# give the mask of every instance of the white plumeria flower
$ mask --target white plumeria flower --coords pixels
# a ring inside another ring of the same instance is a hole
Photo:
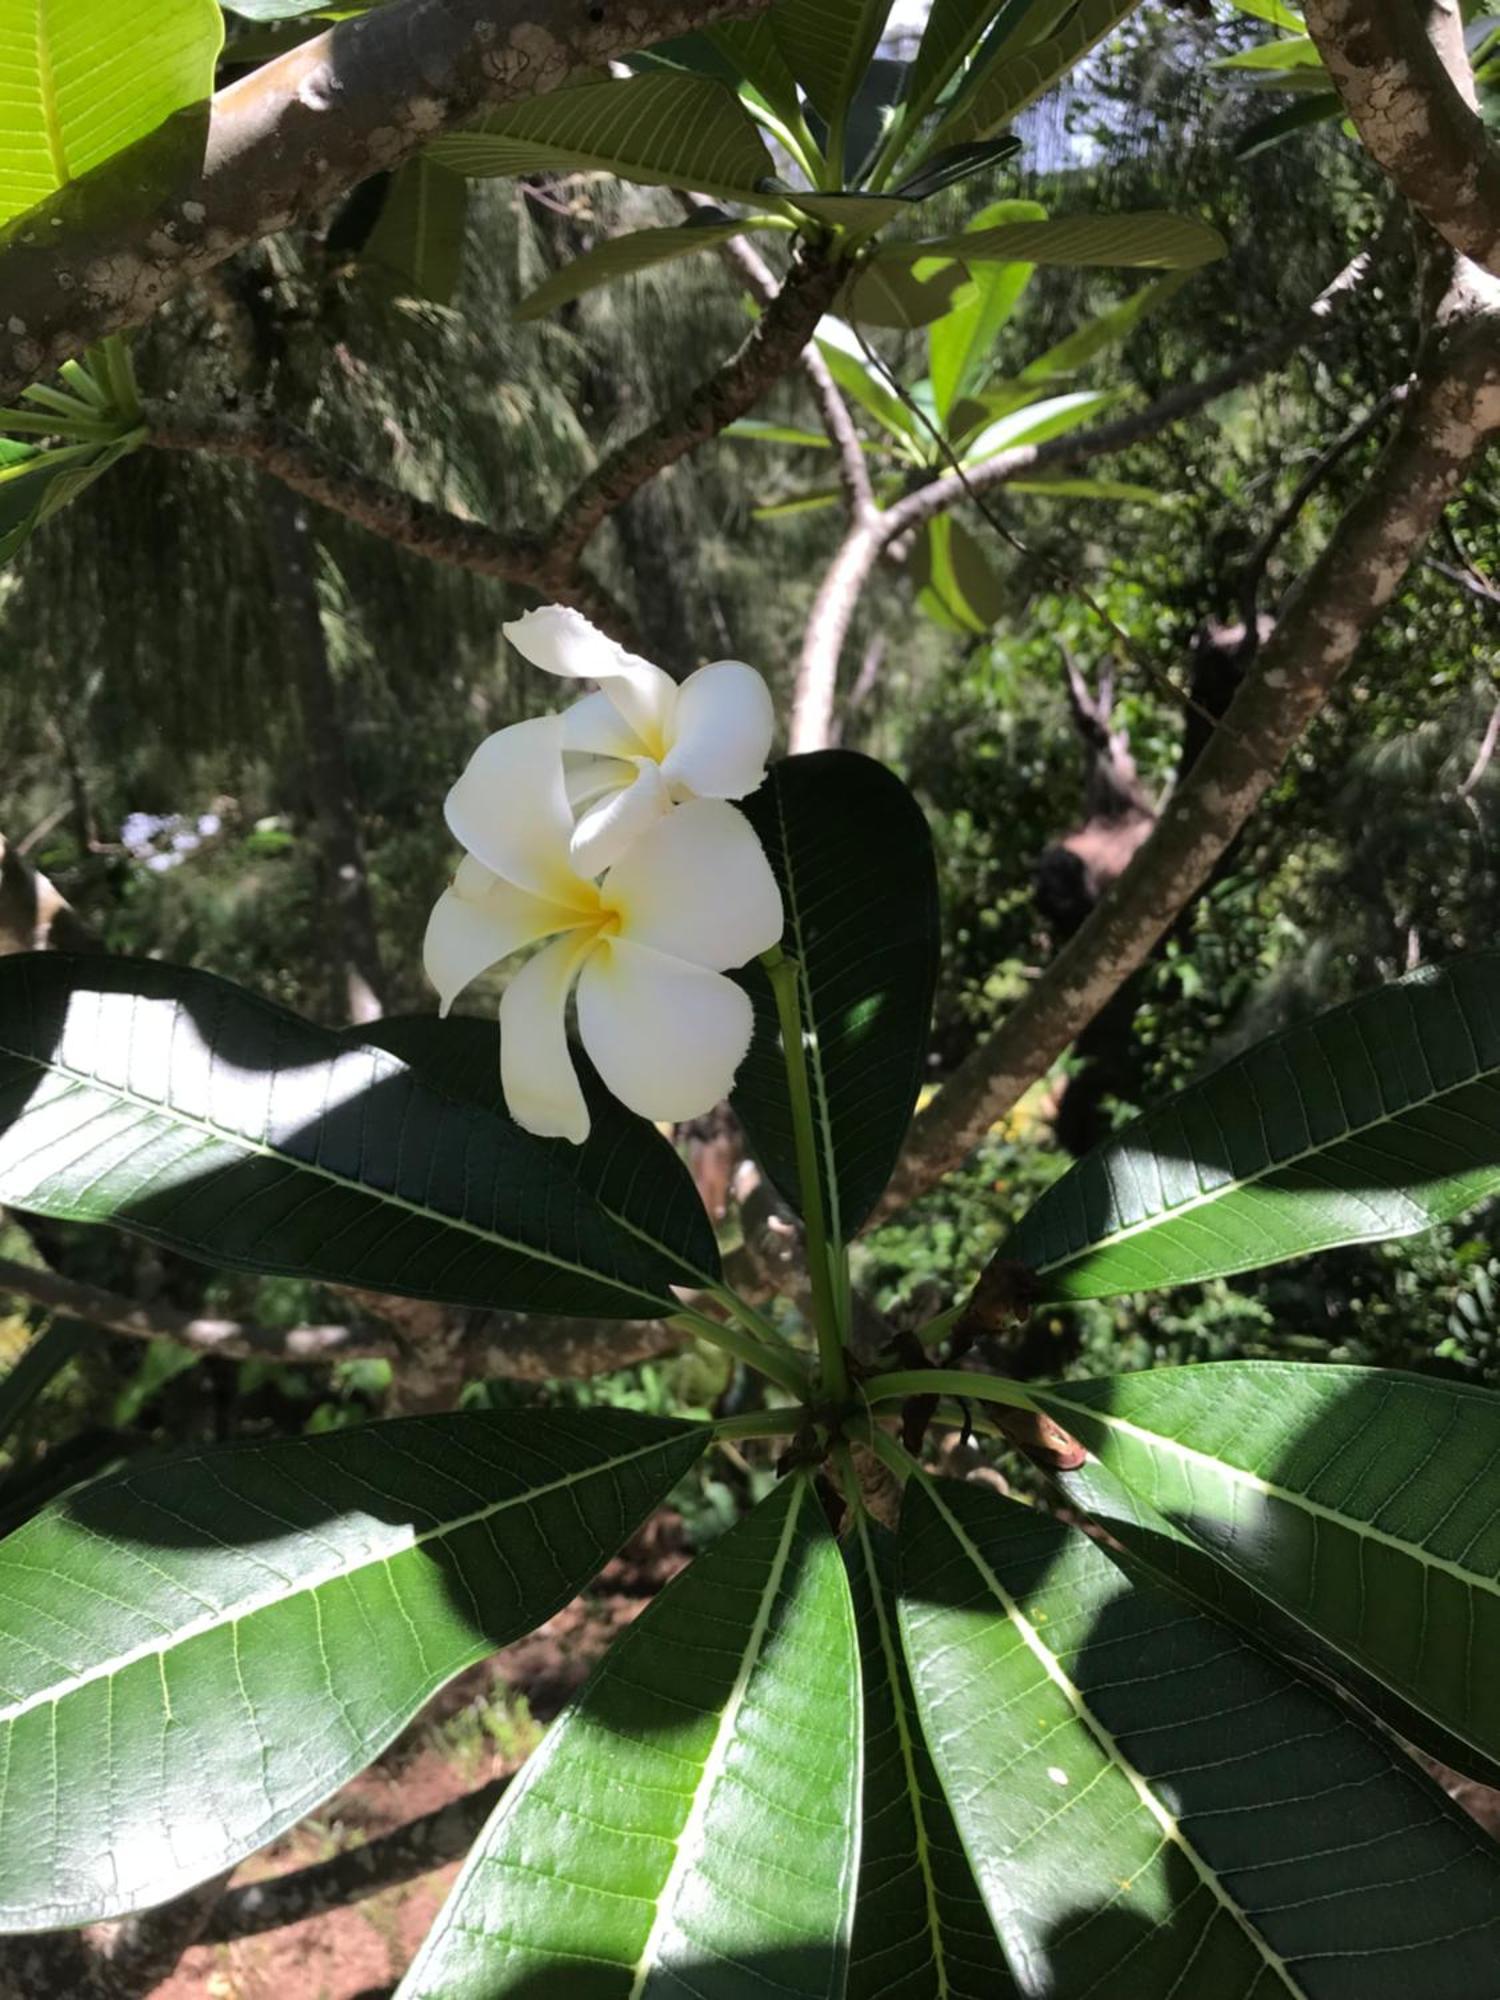
[[[584,696],[563,714],[563,737],[569,798],[577,816],[571,850],[579,873],[596,876],[613,865],[646,828],[676,805],[694,798],[731,800],[749,796],[763,781],[774,728],[773,702],[761,674],[743,662],[727,660],[704,665],[679,685],[660,668],[626,651],[573,609],[548,605],[503,626],[506,636],[527,661],[565,679],[598,681],[601,691]]]
[[[693,800],[650,825],[601,883],[580,869],[570,849],[574,829],[563,769],[564,717],[550,716],[509,727],[485,740],[448,796],[444,814],[467,854],[431,915],[424,946],[424,963],[446,1014],[459,992],[484,971],[535,940],[553,939],[511,979],[500,1004],[502,1087],[512,1116],[531,1133],[582,1143],[589,1131],[588,1110],[568,1046],[565,1007],[576,983],[579,1037],[607,1087],[632,1110],[656,1122],[700,1116],[726,1095],[749,1044],[753,1023],[750,1000],[724,973],[769,949],[783,934],[782,898],[763,849],[745,816],[721,800]]]

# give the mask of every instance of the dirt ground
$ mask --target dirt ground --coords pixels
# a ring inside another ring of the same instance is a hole
[[[513,1771],[611,1642],[687,1560],[680,1522],[665,1514],[654,1519],[603,1572],[596,1585],[537,1631],[449,1684],[378,1762],[285,1837],[236,1871],[232,1887],[324,1861]],[[185,1955],[173,1976],[155,1990],[154,2000],[382,2000],[391,1993],[436,1915],[461,1864],[456,1861],[355,1903],[258,1936],[197,1946]]]

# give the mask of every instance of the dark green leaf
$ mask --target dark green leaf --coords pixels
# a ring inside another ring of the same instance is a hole
[[[1500,1458],[1500,1393],[1373,1368],[1227,1361],[1047,1387],[1037,1400],[1132,1493],[1321,1642],[1319,1664],[1350,1660],[1360,1671],[1354,1690],[1406,1734],[1421,1741],[1421,1717],[1430,1717],[1447,1734],[1436,1753],[1472,1770],[1476,1751],[1490,1771],[1500,1764],[1500,1680],[1484,1663],[1500,1658],[1500,1524],[1491,1475]]]
[[[101,1337],[97,1329],[74,1319],[57,1318],[31,1339],[0,1379],[0,1443],[5,1440],[49,1384],[84,1350],[98,1343]]]
[[[1021,142],[1016,136],[1008,134],[1000,138],[947,148],[930,158],[922,170],[896,188],[894,192],[914,201],[920,201],[983,170],[1012,158],[1020,150]]]
[[[932,140],[934,149],[991,138],[1079,63],[1100,40],[1136,10],[1141,0],[1079,0],[1048,40],[1026,42],[1024,19],[1016,33],[995,46],[991,44],[958,94],[953,110],[941,121]]]
[[[862,1513],[845,1549],[859,1633],[864,1722],[863,1834],[846,2000],[1007,2000],[1015,1991],[921,1732],[898,1629],[895,1538]]]
[[[0,1200],[40,1213],[112,1224],[223,1266],[290,1273],[483,1307],[620,1316],[673,1312],[672,1284],[701,1282],[680,1257],[610,1214],[578,1181],[575,1148],[531,1137],[498,1113],[484,1113],[428,1088],[383,1049],[358,1046],[208,974],[162,964],[48,953],[0,959]]]
[[[39,526],[65,506],[143,441],[144,431],[135,431],[110,442],[35,451],[23,446],[6,455],[0,475],[0,566],[10,561]]]
[[[461,271],[469,191],[462,176],[421,155],[400,167],[393,177],[379,216],[363,247],[363,260],[402,295],[415,296],[443,305],[451,303]]]
[[[925,326],[951,312],[961,294],[966,298],[971,288],[969,274],[961,263],[936,259],[914,265],[872,262],[859,269],[846,284],[837,301],[839,310],[853,321],[873,326],[909,329]]]
[[[989,631],[1005,610],[1006,596],[983,550],[964,526],[950,515],[940,515],[928,522],[916,541],[909,562],[910,572],[920,591],[929,592],[940,602],[950,627],[977,635]]]
[[[1342,101],[1334,91],[1307,96],[1266,118],[1258,120],[1244,131],[1235,143],[1234,156],[1243,161],[1281,142],[1295,132],[1313,125],[1327,122],[1343,115]]]
[[[1218,232],[1199,218],[1152,212],[1079,215],[1011,224],[939,238],[880,241],[873,254],[877,262],[915,263],[936,257],[958,258],[968,262],[1021,260],[1044,264],[1192,269],[1223,256],[1225,244]]]
[[[901,1535],[902,1630],[925,1736],[991,1915],[1023,1990],[1061,2000],[1103,1995],[1202,1995],[1204,2000],[1407,2000],[1420,1963],[1423,2000],[1467,2000],[1492,1985],[1500,1944],[1500,1851],[1392,1744],[1227,1627],[1141,1577],[1130,1578],[1078,1530],[973,1484],[913,1480],[907,1489]]]
[[[843,1566],[809,1482],[791,1478],[685,1572],[626,1632],[501,1802],[400,1990],[400,2000],[649,2000],[690,1995],[706,2000],[778,1995],[787,2000],[842,2000],[858,1843],[859,1706],[855,1626]]]
[[[777,0],[769,19],[777,41],[788,66],[826,122],[842,118],[876,50],[892,0]]]
[[[702,1453],[707,1428],[602,1409],[402,1419],[312,1438],[243,1444],[171,1458],[73,1491],[0,1544],[0,1925],[15,1931],[78,1924],[159,1902],[226,1868],[288,1827],[376,1756],[424,1701],[457,1671],[541,1623],[575,1594]]]
[[[770,19],[763,13],[750,21],[728,21],[705,31],[705,37],[734,65],[744,84],[754,91],[782,122],[795,122],[802,112],[796,81],[781,51]]]
[[[1264,1041],[1131,1124],[1054,1183],[1021,1221],[1005,1251],[1038,1272],[1046,1299],[1098,1297],[1241,1271],[1339,1244],[1410,1235],[1453,1217],[1500,1187],[1500,952],[1485,952],[1416,974]]]
[[[785,196],[792,207],[826,225],[841,228],[858,229],[881,226],[910,209],[913,204],[899,195],[867,195],[857,192],[835,191],[823,193],[795,191]]]
[[[507,107],[465,131],[447,134],[431,142],[428,154],[461,174],[487,176],[600,169],[644,184],[688,186],[705,193],[753,201],[762,182],[774,172],[772,159],[751,120],[729,87],[711,79],[670,71],[663,71],[566,88]]]
[[[1073,374],[1104,351],[1122,342],[1146,316],[1172,299],[1188,281],[1188,273],[1177,271],[1142,287],[1122,303],[1090,319],[1058,343],[1033,359],[1021,372],[1020,381],[1048,381]]]
[[[659,265],[708,250],[756,226],[754,218],[653,228],[606,240],[564,266],[524,297],[513,315],[519,321],[533,320],[592,289]]]
[[[827,751],[788,758],[773,766],[766,784],[742,806],[765,845],[782,890],[788,916],[784,950],[801,965],[803,1017],[823,1173],[825,1213],[832,1237],[845,1242],[855,1235],[888,1181],[915,1104],[926,1057],[939,945],[936,878],[930,835],[920,809],[905,786],[877,762],[847,751]],[[785,1074],[768,979],[757,965],[741,975],[756,1004],[756,1032],[733,1098],[763,1165],[786,1197],[796,1205],[799,1195]]]

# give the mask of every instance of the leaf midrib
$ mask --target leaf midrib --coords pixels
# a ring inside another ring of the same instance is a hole
[[[647,1292],[632,1280],[573,1261],[543,1247],[479,1225],[447,1211],[424,1206],[391,1189],[383,1189],[335,1173],[319,1163],[310,1162],[168,1102],[159,1102],[53,1059],[41,1060],[0,1040],[0,1054],[6,1054],[36,1070],[43,1077],[55,1075],[68,1079],[75,1088],[99,1093],[213,1139],[226,1142],[296,1172],[310,1174],[342,1190],[444,1226],[569,1273],[664,1306],[669,1313],[676,1310],[676,1303]],[[408,1065],[400,1064],[416,1086],[457,1111],[473,1110],[422,1083]],[[579,1185],[577,1193],[615,1221],[624,1221]],[[666,1254],[670,1262],[685,1262],[629,1224],[639,1238]]]
[[[832,1244],[841,1246],[844,1242],[837,1165],[816,1001],[807,965],[800,900],[798,896],[792,843],[781,786],[773,786],[781,848],[785,861],[785,878],[791,925],[797,945],[798,982],[807,1001],[803,1040],[812,1082],[820,1144],[820,1162],[828,1210],[826,1225]],[[808,1192],[803,1190],[803,1202],[808,1200]]]
[[[773,1559],[765,1581],[750,1632],[746,1636],[734,1684],[722,1710],[710,1750],[704,1760],[690,1810],[675,1840],[673,1859],[658,1896],[653,1922],[636,1964],[627,2000],[641,2000],[655,1968],[658,1947],[668,1925],[674,1922],[676,1905],[682,1882],[701,1857],[704,1820],[722,1775],[751,1678],[761,1658],[771,1617],[788,1564],[790,1552],[808,1487],[805,1477],[798,1477]]]
[[[1455,1580],[1465,1588],[1480,1589],[1500,1599],[1500,1579],[1488,1579],[1479,1571],[1465,1569],[1449,1558],[1439,1556],[1422,1545],[1391,1534],[1370,1523],[1269,1480],[1242,1467],[1089,1404],[1077,1402],[1049,1387],[1044,1392],[1045,1403],[1055,1404],[1132,1437],[1144,1444],[1203,1467],[1263,1496],[1303,1510],[1350,1533],[1393,1550]]]
[[[270,1589],[231,1608],[216,1609],[179,1627],[163,1641],[145,1641],[0,1709],[0,1726],[10,1725],[37,1708],[61,1703],[86,1686],[119,1673],[144,1659],[166,1659],[173,1651],[208,1632],[236,1626],[259,1613],[323,1589],[330,1584],[403,1557],[516,1507],[529,1507],[549,1495],[588,1482],[666,1449],[677,1440],[658,1438],[631,1451],[594,1463],[579,1471],[508,1496],[427,1529],[411,1531],[409,1539],[396,1546],[327,1567],[297,1580],[291,1588]]]
[[[1112,1765],[1123,1775],[1165,1839],[1181,1851],[1202,1884],[1247,1937],[1265,1966],[1281,1979],[1285,1991],[1296,2000],[1313,2000],[1307,1989],[1295,1981],[1287,1962],[1272,1948],[1237,1901],[1228,1894],[1217,1871],[1208,1863],[1183,1831],[1179,1821],[1156,1796],[1150,1784],[1126,1756],[1117,1738],[1094,1712],[1080,1688],[1074,1683],[960,1522],[947,1507],[934,1483],[924,1477],[923,1483],[927,1495],[1051,1684],[1065,1696],[1081,1726],[1092,1735]]]
[[[1267,1160],[1265,1165],[1212,1190],[1206,1190],[1088,1242],[1032,1268],[1039,1277],[1130,1240],[1197,1211],[1217,1205],[1263,1182],[1267,1177],[1320,1158],[1374,1130],[1399,1124],[1413,1114],[1477,1084],[1493,1083],[1496,1073],[1493,1069],[1477,1067],[1471,1075],[1409,1099],[1400,1109],[1345,1128],[1336,1138],[1310,1145],[1298,1152]],[[1416,1218],[1414,1229],[1430,1225],[1430,1218],[1410,1190],[1394,1186],[1379,1191],[1406,1201]],[[1349,1193],[1353,1191],[1331,1187],[1329,1194]],[[1109,1180],[1106,1156],[1101,1154],[1101,1164]],[[1264,1115],[1257,1095],[1256,1111]]]

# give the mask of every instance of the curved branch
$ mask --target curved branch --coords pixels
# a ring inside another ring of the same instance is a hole
[[[1209,745],[1164,810],[1153,832],[1092,914],[1002,1025],[972,1052],[919,1119],[876,1219],[916,1197],[963,1160],[1141,964],[1227,850],[1401,582],[1476,460],[1500,426],[1500,286],[1471,266],[1464,266],[1444,302],[1439,326],[1428,337],[1397,431],[1363,493],[1344,515],[1317,561],[1292,593]]]
[[[616,57],[724,18],[756,14],[769,0],[621,0],[589,7],[576,0],[390,0],[388,4],[334,27],[216,94],[201,136],[190,112],[16,220],[0,237],[0,404],[9,404],[27,383],[109,332],[139,324],[173,293],[244,246],[317,213],[371,174],[396,166],[440,132],[491,106],[546,93]]]
[[[1500,275],[1500,151],[1477,112],[1472,70],[1463,41],[1463,20],[1455,0],[1305,0],[1305,23],[1367,150],[1410,203],[1453,248]]]

